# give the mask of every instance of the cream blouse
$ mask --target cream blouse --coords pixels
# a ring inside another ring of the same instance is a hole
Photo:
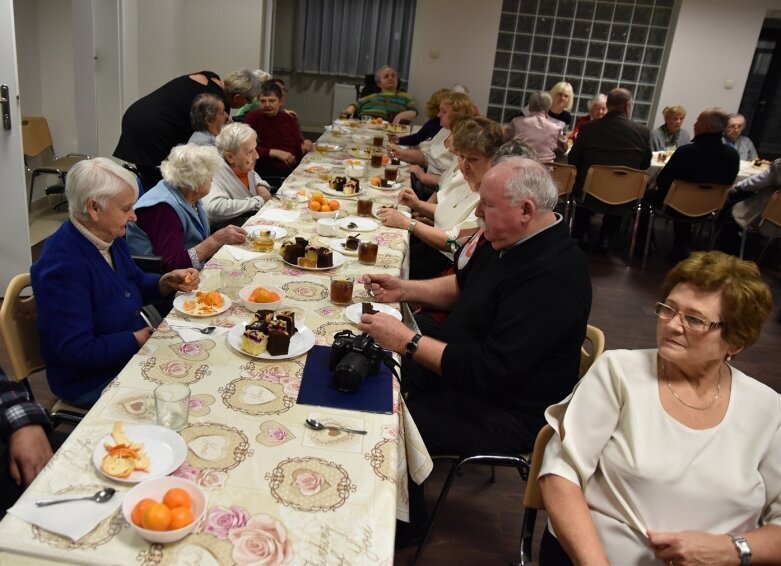
[[[446,232],[448,239],[455,239],[462,230],[474,229],[478,226],[475,211],[479,198],[479,194],[471,189],[458,168],[457,160],[454,161],[442,175],[440,188],[437,194],[437,205],[434,212],[434,226]],[[441,252],[453,260],[453,252]]]

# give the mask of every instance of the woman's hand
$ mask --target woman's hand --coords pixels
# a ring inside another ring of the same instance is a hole
[[[159,283],[159,287],[162,295],[165,296],[177,291],[181,291],[186,293],[191,292],[197,289],[200,283],[200,275],[197,269],[191,268],[174,270],[161,276]]]
[[[411,165],[409,170],[411,175],[413,174],[417,177],[419,178],[427,173],[426,172],[420,165]]]
[[[384,226],[405,229],[407,230],[412,220],[394,208],[384,207],[380,207],[376,213]]]
[[[153,328],[147,326],[136,331],[133,334],[138,344],[139,348],[143,347],[146,342],[152,334],[154,330]]]
[[[383,348],[399,353],[404,352],[406,345],[416,333],[407,327],[404,323],[389,315],[384,313],[379,313],[375,314],[362,314],[361,321],[358,325],[359,330],[368,334],[374,338]]]
[[[670,533],[648,531],[647,535],[655,557],[667,564],[673,563],[677,566],[703,565],[716,566],[732,566],[740,563],[737,553],[731,538],[725,534],[721,535],[713,534],[702,531],[686,531]]]
[[[208,238],[213,240],[220,246],[228,244],[243,244],[246,240],[247,232],[241,228],[233,225],[229,225],[217,231]]]
[[[407,187],[403,187],[399,193],[399,202],[400,204],[408,206],[412,211],[417,212],[420,206],[420,200],[417,196],[413,189]]]
[[[403,288],[404,281],[396,277],[385,274],[365,274],[358,280],[370,294],[376,302],[384,303],[393,302],[403,302],[405,295]]]

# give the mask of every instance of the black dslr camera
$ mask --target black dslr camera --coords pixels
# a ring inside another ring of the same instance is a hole
[[[333,385],[340,391],[350,393],[355,392],[362,382],[367,376],[377,374],[380,369],[380,365],[385,355],[384,350],[367,334],[356,335],[348,329],[336,333],[332,347],[329,363],[329,368],[332,372]]]

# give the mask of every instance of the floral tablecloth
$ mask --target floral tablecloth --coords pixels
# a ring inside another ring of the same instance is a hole
[[[104,478],[91,463],[91,452],[117,419],[129,423],[154,423],[150,394],[158,383],[186,383],[192,391],[189,423],[180,433],[189,446],[185,463],[174,474],[198,483],[207,492],[207,514],[197,531],[176,544],[160,545],[144,542],[117,512],[76,543],[9,516],[0,523],[0,562],[17,565],[27,560],[15,552],[63,563],[164,565],[169,564],[392,564],[395,518],[407,518],[407,472],[421,482],[433,466],[416,429],[399,398],[398,384],[394,382],[394,411],[389,415],[339,410],[295,404],[306,356],[274,362],[247,357],[228,346],[225,333],[186,343],[164,322],[140,352],[132,359],[25,494],[30,497],[69,493],[93,493],[98,486],[111,484],[121,490],[128,487]],[[245,282],[283,287],[287,295],[282,308],[290,309],[314,332],[317,344],[331,344],[335,331],[354,327],[329,300],[329,277],[336,271],[357,276],[369,271],[401,274],[408,241],[406,232],[381,227],[363,235],[380,244],[377,265],[368,269],[349,256],[342,267],[325,271],[307,271],[284,264],[277,252],[254,256],[248,246],[243,254],[222,249],[207,264],[202,273],[202,290],[219,288],[222,267],[241,268]],[[280,205],[274,198],[246,225],[271,224],[285,228],[290,235],[321,239],[303,201],[294,212],[295,220],[267,220]],[[317,180],[316,174],[306,172],[306,163],[327,161],[338,167],[348,153],[309,154],[285,185],[304,186]],[[368,430],[366,436],[308,430],[303,422],[310,417],[332,424]],[[252,317],[241,305],[235,304],[227,311],[206,321],[228,328]],[[393,201],[394,193],[369,190],[380,202]],[[343,211],[355,214],[355,199],[341,200]],[[174,310],[166,322],[189,319]],[[367,296],[360,285],[356,285],[355,302]]]

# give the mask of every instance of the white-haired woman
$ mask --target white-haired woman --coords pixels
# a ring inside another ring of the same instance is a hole
[[[216,138],[216,146],[223,159],[215,171],[211,191],[202,199],[211,224],[223,224],[231,220],[252,215],[271,198],[268,185],[254,170],[258,155],[256,150],[257,142],[257,134],[251,126],[243,123],[234,123],[226,126]]]
[[[198,271],[179,269],[161,276],[143,273],[133,262],[124,236],[127,224],[136,219],[133,206],[139,194],[135,176],[109,159],[97,158],[80,162],[69,171],[65,188],[71,217],[46,242],[39,258],[31,267],[32,283],[37,305],[39,330],[47,367],[47,378],[54,394],[72,404],[86,408],[92,406],[104,388],[148,339],[152,331],[140,314],[141,307],[160,300],[176,291],[192,291],[199,285]]]
[[[200,270],[222,245],[244,243],[247,233],[235,226],[228,226],[209,235],[210,227],[206,211],[200,200],[210,192],[213,174],[222,161],[216,149],[212,147],[187,144],[172,149],[168,157],[161,165],[163,180],[141,197],[135,205],[136,220],[128,225],[127,238],[132,253],[142,255],[157,255],[162,257],[165,269],[192,267]]]
[[[216,137],[220,132],[228,120],[228,116],[223,99],[216,95],[209,93],[202,93],[194,98],[191,106],[190,115],[190,120],[193,131],[193,133],[187,143],[198,145],[208,145],[212,146],[216,145]]]
[[[505,141],[516,139],[534,149],[540,162],[552,161],[564,153],[567,148],[567,142],[562,132],[561,123],[550,119],[547,114],[551,106],[551,96],[545,91],[533,91],[529,98],[528,108],[529,114],[525,116],[519,116],[515,118],[508,124],[504,126]]]
[[[574,141],[576,138],[582,125],[590,121],[601,119],[607,112],[607,95],[600,93],[598,93],[591,98],[587,104],[588,114],[581,116],[576,120],[575,125],[570,136],[570,140]]]

